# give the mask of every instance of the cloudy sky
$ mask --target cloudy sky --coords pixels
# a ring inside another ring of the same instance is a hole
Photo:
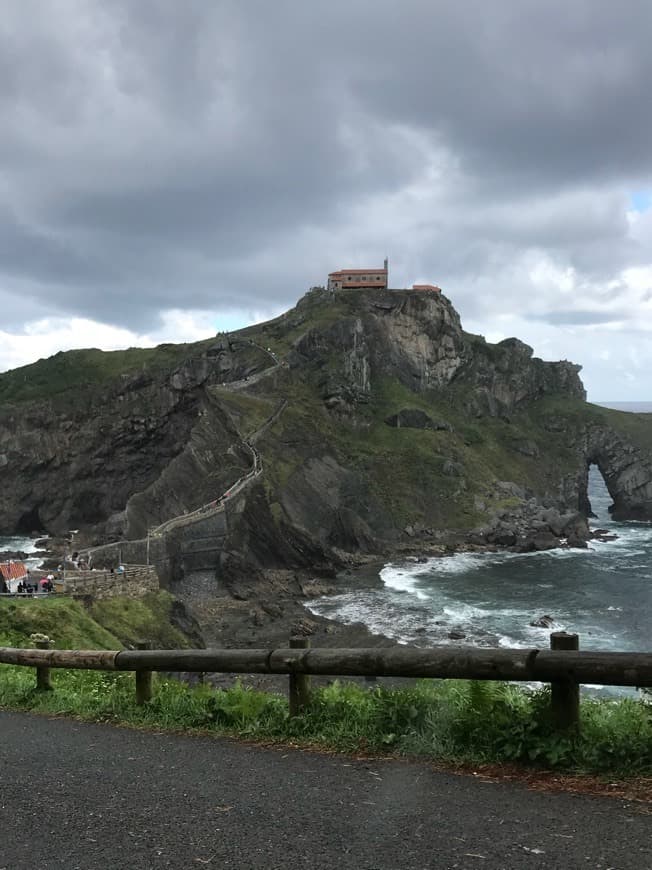
[[[652,4],[647,0],[400,0],[246,0],[42,0],[4,0],[0,22],[0,371],[74,346],[112,348],[200,338],[276,315],[337,267],[379,265],[389,255],[392,287],[423,281],[438,283],[460,311],[465,328],[496,341],[515,334],[546,359],[572,359],[581,365],[591,400],[652,400],[652,138],[652,50]]]

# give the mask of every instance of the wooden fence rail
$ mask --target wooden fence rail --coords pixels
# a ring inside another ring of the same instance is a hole
[[[147,700],[144,675],[153,671],[215,673],[245,673],[291,675],[290,695],[293,713],[299,713],[306,704],[309,688],[307,680],[296,680],[298,675],[314,675],[494,680],[553,683],[552,711],[560,727],[577,727],[579,714],[579,684],[615,686],[652,687],[652,653],[579,651],[577,635],[556,632],[551,635],[552,649],[485,649],[469,647],[415,649],[406,647],[342,649],[310,649],[305,641],[301,648],[259,649],[152,650],[145,648],[117,651],[0,648],[0,663],[45,668],[65,668],[136,672],[140,698]]]

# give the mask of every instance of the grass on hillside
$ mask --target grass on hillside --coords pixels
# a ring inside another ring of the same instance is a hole
[[[246,438],[256,432],[268,419],[273,413],[277,406],[277,402],[271,399],[250,395],[246,393],[233,391],[228,387],[214,386],[210,388],[213,395],[219,399],[220,403],[229,413],[236,423],[238,430],[242,437]]]
[[[156,371],[167,368],[173,369],[205,342],[191,344],[164,344],[151,348],[130,348],[125,350],[105,351],[93,348],[60,352],[51,357],[0,374],[0,404],[46,399],[71,391],[76,394],[81,389],[116,378],[123,374],[132,374],[138,371]]]
[[[533,693],[509,684],[458,681],[423,681],[407,689],[376,688],[369,690],[350,683],[336,683],[313,692],[309,709],[302,716],[289,719],[286,699],[234,685],[230,690],[215,690],[208,686],[190,687],[176,680],[156,678],[152,702],[140,708],[135,704],[133,674],[52,670],[53,692],[36,691],[33,669],[0,665],[0,706],[44,713],[68,714],[91,721],[111,722],[151,728],[197,730],[346,751],[419,756],[443,762],[482,763],[518,763],[562,770],[607,774],[647,776],[652,774],[652,708],[643,700],[583,700],[580,736],[557,734],[548,719],[549,693],[545,690]]]
[[[57,649],[121,649],[142,639],[151,640],[157,648],[187,648],[190,644],[185,636],[170,624],[170,612],[173,598],[166,590],[148,594],[141,599],[118,597],[95,601],[87,608],[80,601],[64,596],[41,599],[21,598],[4,599],[0,603],[0,646],[23,647],[31,646],[30,635],[38,633],[48,635]]]

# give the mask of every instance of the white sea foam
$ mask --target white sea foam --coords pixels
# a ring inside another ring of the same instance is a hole
[[[507,635],[502,635],[498,637],[498,646],[502,648],[513,648],[524,649],[531,648],[533,645],[529,643],[519,640]]]
[[[407,568],[399,568],[390,564],[381,570],[380,576],[386,587],[400,593],[407,593],[413,595],[422,600],[428,597],[419,587],[419,572],[411,571]]]
[[[397,561],[384,567],[380,575],[385,587],[311,602],[311,611],[349,623],[362,622],[372,631],[382,633],[396,641],[427,645],[471,645],[481,647],[548,648],[550,631],[565,630],[579,633],[583,649],[639,649],[649,636],[649,617],[639,603],[645,600],[645,589],[651,578],[652,536],[650,525],[614,523],[606,514],[607,498],[603,512],[592,496],[593,507],[603,514],[593,525],[619,535],[614,541],[591,541],[587,549],[560,548],[547,551],[522,554],[500,552],[460,553],[444,557],[431,557],[421,562]],[[529,624],[533,617],[549,612],[555,620],[552,628],[538,628]],[[452,628],[460,629],[467,635],[462,641],[447,637]]]
[[[418,584],[421,579],[427,579],[432,580],[435,575],[442,575],[461,574],[478,569],[488,562],[494,554],[482,554],[458,553],[451,556],[431,557],[422,563],[414,564],[415,563],[397,565],[390,563],[381,570],[380,576],[386,587],[402,592],[408,592],[419,595]]]
[[[492,611],[475,606],[469,605],[462,603],[456,603],[443,606],[443,613],[452,620],[458,622],[469,622],[475,619],[492,616]]]
[[[39,548],[37,548],[35,539],[17,536],[0,537],[0,550],[7,550],[20,551],[27,554],[32,553],[39,552]]]
[[[435,557],[428,560],[421,568],[423,572],[448,575],[449,574],[459,574],[474,570],[478,570],[490,561],[494,554],[488,553],[458,553],[450,556]]]

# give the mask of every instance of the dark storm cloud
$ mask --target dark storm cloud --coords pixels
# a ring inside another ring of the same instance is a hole
[[[652,64],[648,47],[652,6],[630,0],[626,10],[603,0],[440,3],[340,0],[318,5],[295,2],[221,2],[150,0],[108,3],[61,0],[53,4],[17,1],[8,4],[0,36],[0,109],[4,115],[0,151],[0,282],[5,291],[28,285],[35,305],[141,329],[168,308],[216,309],[223,305],[288,306],[305,287],[324,279],[327,268],[391,254],[400,274],[428,273],[468,294],[469,310],[477,304],[465,287],[489,270],[505,281],[513,262],[533,247],[588,279],[608,276],[647,257],[646,246],[632,241],[625,215],[627,193],[652,179],[652,117],[647,110]],[[502,293],[506,301],[521,293],[516,282]]]
[[[493,184],[527,178],[528,184],[603,178],[641,173],[649,176],[652,117],[645,111],[652,74],[652,56],[646,47],[652,27],[652,6],[643,2],[628,3],[627,10],[606,0],[576,0],[572,3],[527,1],[517,2],[447,4],[445,12],[407,0],[391,31],[391,51],[380,53],[374,69],[356,87],[378,111],[427,129],[438,130],[469,165],[480,173],[491,171]],[[371,34],[388,45],[383,15],[369,17]]]

